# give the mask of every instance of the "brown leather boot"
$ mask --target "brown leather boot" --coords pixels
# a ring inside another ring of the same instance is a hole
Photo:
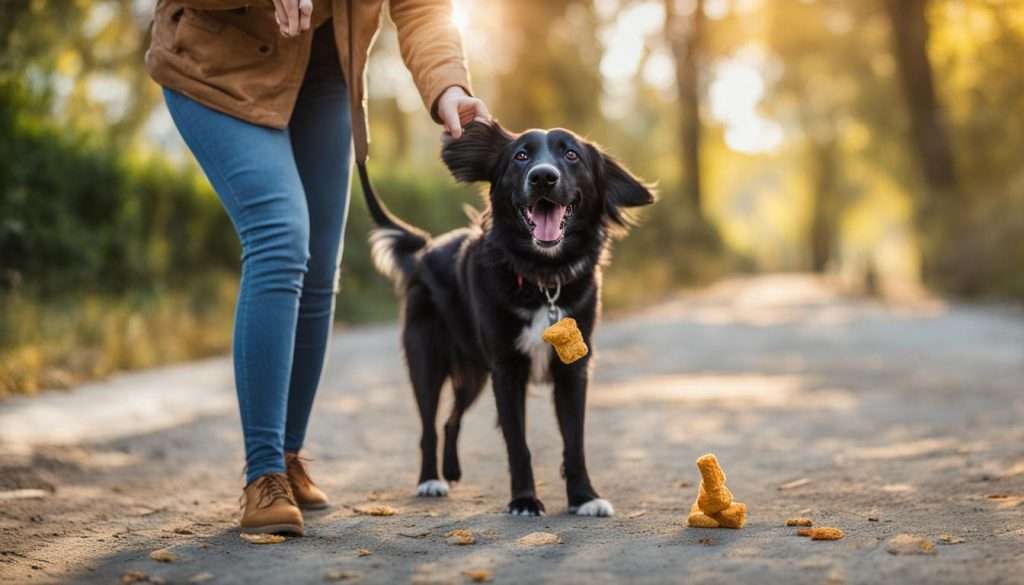
[[[310,478],[304,459],[297,453],[286,453],[287,478],[299,507],[306,510],[319,510],[327,508],[329,504],[328,497]]]
[[[286,475],[281,473],[270,473],[257,478],[244,488],[242,517],[240,522],[242,533],[280,533],[301,536],[305,533],[302,514],[297,505]]]

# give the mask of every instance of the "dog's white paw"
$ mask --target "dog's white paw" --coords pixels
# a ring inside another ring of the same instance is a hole
[[[442,480],[432,479],[419,484],[417,488],[417,496],[422,497],[446,497],[449,493],[449,487],[448,483]]]
[[[514,516],[529,516],[536,517],[545,515],[545,508],[543,503],[536,498],[527,496],[512,500],[505,508],[505,513]]]
[[[570,511],[576,515],[580,516],[603,517],[609,517],[614,516],[615,512],[611,503],[603,498],[599,498],[590,501]]]
[[[506,508],[505,513],[512,516],[535,517],[544,516],[545,512],[542,510],[538,510],[516,509]]]

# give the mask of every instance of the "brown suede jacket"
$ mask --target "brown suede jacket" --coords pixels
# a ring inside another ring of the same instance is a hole
[[[314,0],[313,27],[295,38],[285,38],[278,32],[271,0],[158,0],[152,26],[152,41],[146,56],[146,69],[156,82],[190,97],[211,108],[259,125],[283,128],[289,123],[310,56],[314,29],[332,17],[340,60],[352,97],[353,136],[357,161],[365,161],[368,147],[365,75],[369,52],[380,28],[383,0]],[[451,19],[451,0],[390,0],[390,14],[397,27],[401,54],[432,117],[439,122],[435,104],[445,88],[458,85],[471,92],[460,36]],[[349,43],[348,1],[351,5],[353,39]],[[349,47],[353,47],[352,66],[357,74],[350,72]]]

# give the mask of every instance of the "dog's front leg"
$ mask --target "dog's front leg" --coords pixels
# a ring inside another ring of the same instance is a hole
[[[584,423],[587,388],[589,375],[585,359],[570,365],[555,363],[552,369],[554,384],[554,398],[557,417],[564,444],[563,461],[563,472],[566,483],[569,511],[575,514],[585,516],[612,516],[614,512],[613,506],[606,500],[601,498],[591,484],[586,465],[584,449]]]
[[[526,440],[526,395],[529,366],[528,362],[516,356],[507,360],[500,366],[493,368],[492,380],[496,401],[499,422],[506,443],[511,477],[511,500],[506,508],[506,512],[513,515],[538,516],[544,514],[544,505],[536,496],[531,456]]]

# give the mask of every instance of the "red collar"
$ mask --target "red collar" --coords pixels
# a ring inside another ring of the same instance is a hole
[[[520,273],[516,273],[516,279],[517,289],[522,289],[525,282],[525,277]],[[549,288],[554,288],[559,286],[559,282],[557,280],[555,285],[547,287],[543,285],[538,282],[537,286],[542,289]]]

